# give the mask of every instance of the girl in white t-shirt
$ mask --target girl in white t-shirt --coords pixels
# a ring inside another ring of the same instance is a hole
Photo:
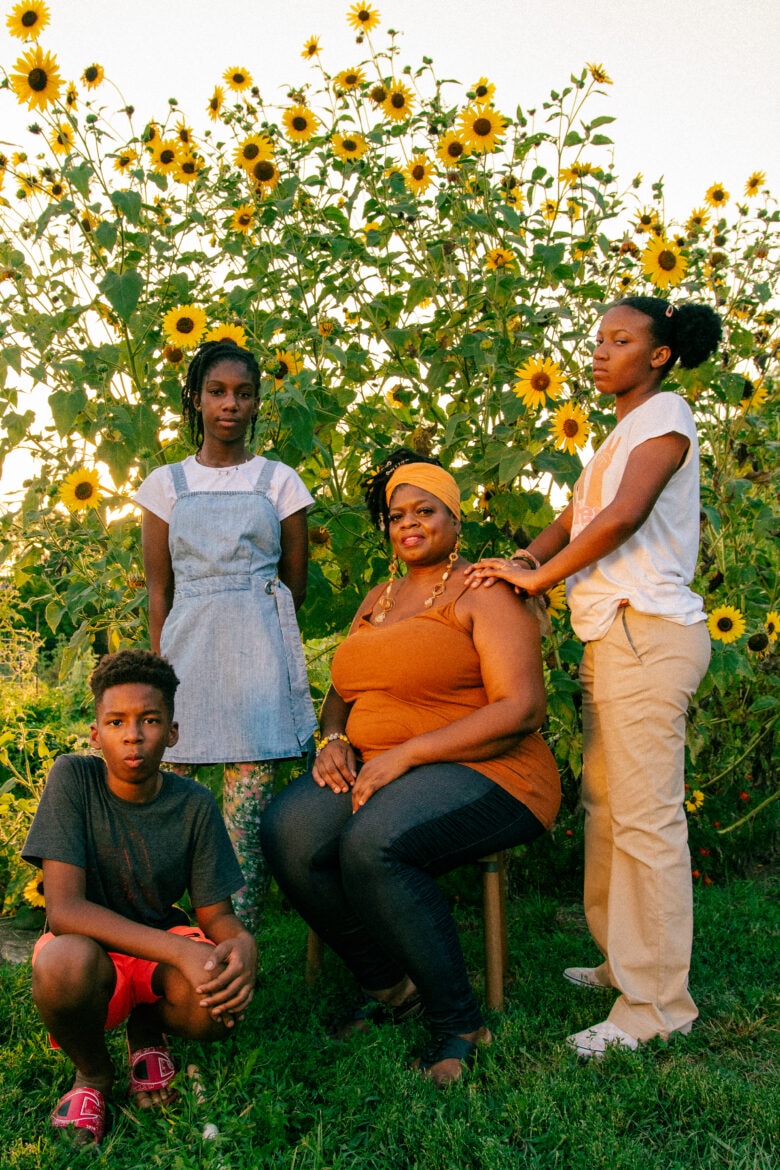
[[[314,500],[293,469],[249,451],[259,407],[259,368],[253,355],[230,340],[202,344],[191,361],[182,393],[183,414],[197,451],[182,462],[159,467],[145,479],[134,498],[143,510],[143,555],[148,593],[151,648],[171,661],[181,681],[175,705],[180,737],[164,758],[177,771],[193,773],[199,765],[224,764],[223,815],[248,883],[235,899],[237,912],[249,929],[255,932],[268,879],[259,845],[260,814],[270,798],[279,760],[303,754],[316,727],[295,611],[305,598],[308,557],[306,512]]]
[[[583,803],[585,810],[585,909],[590,931],[605,959],[597,968],[568,968],[563,976],[582,987],[614,988],[620,993],[607,1019],[567,1038],[581,1057],[601,1056],[610,1043],[631,1049],[652,1037],[688,1032],[698,1013],[687,987],[692,937],[692,889],[684,800],[685,718],[689,702],[709,664],[710,647],[701,598],[690,590],[699,544],[698,446],[692,413],[682,397],[661,390],[662,381],[677,360],[685,369],[698,366],[715,351],[721,335],[720,317],[704,304],[675,306],[656,297],[630,297],[609,308],[600,321],[592,362],[595,387],[615,400],[617,425],[578,479],[571,503],[549,527],[510,560],[486,559],[471,570],[475,586],[500,576],[531,596],[542,593],[565,578],[574,631],[586,643],[580,673],[583,691]]]

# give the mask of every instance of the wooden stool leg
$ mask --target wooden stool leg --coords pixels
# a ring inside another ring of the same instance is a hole
[[[501,873],[503,858],[501,854],[493,854],[479,860],[483,875],[483,901],[486,1003],[489,1010],[503,1011],[504,995],[505,937],[505,919]]]
[[[314,985],[320,975],[323,963],[324,949],[324,943],[314,930],[309,928],[307,939],[306,960],[305,981],[308,986]]]

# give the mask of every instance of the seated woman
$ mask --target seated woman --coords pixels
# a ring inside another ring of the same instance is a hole
[[[487,600],[463,578],[468,563],[459,555],[460,497],[454,478],[437,463],[404,448],[392,453],[366,487],[366,500],[374,522],[389,536],[394,554],[389,581],[370,591],[333,660],[331,688],[323,705],[318,755],[312,772],[301,775],[273,800],[263,820],[262,843],[269,866],[290,903],[345,962],[373,1002],[355,1013],[338,1031],[340,1038],[383,1016],[397,1023],[424,1011],[434,1042],[415,1064],[439,1086],[457,1080],[472,1061],[477,1045],[492,1040],[470,986],[453,916],[435,878],[488,853],[532,841],[551,824],[560,803],[559,776],[552,756],[538,732],[546,710],[538,621],[508,586],[496,586]],[[396,579],[398,561],[406,566],[406,575]]]

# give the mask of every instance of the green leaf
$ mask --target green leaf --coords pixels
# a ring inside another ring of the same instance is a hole
[[[70,390],[57,390],[51,393],[48,400],[53,419],[59,435],[64,438],[73,431],[76,418],[86,405],[87,397],[85,390],[73,379]]]
[[[79,164],[66,168],[63,173],[68,182],[72,185],[86,201],[89,196],[89,190],[90,180],[94,173],[92,166],[85,161]]]
[[[117,315],[124,321],[128,321],[135,310],[143,287],[143,280],[136,269],[131,269],[120,274],[109,269],[99,286],[106,296]]]
[[[139,193],[132,190],[112,191],[110,197],[111,203],[130,224],[137,225],[141,220],[142,199]]]

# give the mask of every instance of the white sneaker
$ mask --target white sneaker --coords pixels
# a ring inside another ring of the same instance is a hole
[[[607,1020],[567,1037],[566,1043],[577,1052],[578,1056],[584,1059],[594,1058],[598,1060],[603,1058],[608,1047],[614,1046],[628,1050],[635,1051],[639,1045],[638,1040]]]
[[[596,968],[582,967],[571,967],[563,970],[563,978],[575,986],[595,988],[603,990],[610,990],[610,986],[601,982],[598,977]]]

